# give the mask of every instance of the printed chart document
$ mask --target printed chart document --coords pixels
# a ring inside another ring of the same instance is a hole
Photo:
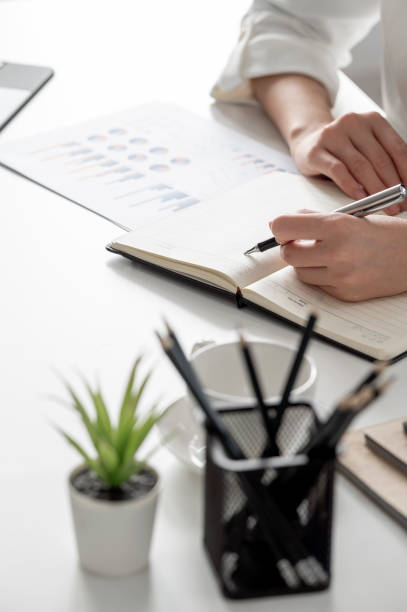
[[[115,252],[147,262],[222,289],[232,294],[241,295],[246,303],[256,305],[299,324],[304,324],[311,308],[317,308],[319,314],[317,333],[364,354],[379,359],[393,358],[407,350],[407,294],[355,303],[344,303],[315,288],[310,287],[298,281],[293,271],[281,260],[278,248],[248,256],[242,255],[246,249],[269,235],[268,220],[284,212],[296,210],[300,207],[329,212],[350,200],[328,181],[277,172],[253,180],[207,202],[203,208],[192,207],[181,217],[170,216],[150,227],[130,232],[112,242],[110,248]]]
[[[280,170],[297,172],[291,158],[219,124],[213,120],[206,120],[176,106],[165,104],[149,104],[134,109],[18,141],[0,145],[0,163],[67,198],[108,219],[125,229],[135,229],[154,223],[167,216],[179,216],[192,207],[205,207],[208,198],[222,193],[252,178]]]

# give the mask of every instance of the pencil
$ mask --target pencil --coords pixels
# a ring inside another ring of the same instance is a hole
[[[317,321],[317,315],[311,312],[309,316],[299,345],[282,393],[280,403],[277,409],[277,413],[274,425],[275,431],[279,427],[284,412],[289,402],[290,395],[294,386],[307,348],[313,332],[314,327]]]
[[[199,381],[197,379],[195,372],[192,367],[190,362],[185,354],[175,333],[175,332],[165,317],[164,316],[163,321],[166,328],[169,336],[172,340],[174,345],[174,349],[173,350],[177,352],[179,357],[180,361],[182,361],[191,378],[195,379],[195,384],[199,385]]]
[[[264,402],[263,395],[259,380],[249,346],[241,330],[239,333],[239,339],[242,355],[249,375],[250,381],[258,403],[266,432],[268,436],[268,442],[266,446],[269,455],[278,455],[279,451],[275,441],[274,430],[271,425],[266,406]],[[266,456],[264,452],[262,456]]]
[[[275,496],[279,496],[285,500],[287,505],[292,509],[297,507],[306,496],[310,488],[317,481],[317,475],[314,460],[319,459],[325,462],[327,458],[333,459],[335,455],[334,451],[341,438],[356,416],[368,407],[376,399],[381,396],[392,382],[394,378],[390,378],[379,384],[374,382],[364,386],[358,392],[353,392],[340,402],[326,422],[322,425],[309,441],[298,453],[307,455],[310,461],[307,467],[300,469],[293,467],[282,472],[270,486],[271,493]]]
[[[368,373],[366,377],[362,379],[354,389],[354,394],[361,390],[364,386],[369,384],[375,381],[380,375],[391,363],[390,361],[379,361],[375,363],[375,364],[373,369]]]
[[[191,376],[191,372],[185,368],[185,359],[181,356],[183,352],[177,340],[173,340],[174,332],[170,337],[164,338],[157,333],[157,336],[165,352],[175,367],[184,379],[191,392],[202,409],[212,429],[216,434],[219,440],[229,456],[236,459],[245,459],[244,455],[231,435],[226,429],[222,420],[219,416],[216,411],[212,410],[203,392],[196,383],[196,379]],[[297,574],[289,560],[285,558],[267,527],[271,517],[266,517],[263,502],[257,499],[257,494],[252,489],[246,478],[241,476],[239,480],[243,479],[242,486],[247,496],[252,507],[255,511],[262,525],[265,537],[276,561],[276,566],[279,570],[281,576],[288,587],[292,589],[298,588],[300,584]],[[266,523],[266,528],[264,525],[264,520]]]
[[[311,556],[293,531],[291,526],[282,514],[275,502],[265,493],[265,488],[261,481],[255,474],[237,472],[237,476],[246,495],[250,505],[256,514],[264,536],[270,548],[278,559],[276,564],[283,579],[289,588],[295,588],[294,583],[295,572],[309,586],[314,586],[326,582],[327,576],[322,567],[315,557]],[[204,412],[210,426],[217,436],[228,455],[234,460],[245,460],[246,456],[226,428],[221,418],[216,411],[212,409],[196,379],[190,376],[190,372],[185,367],[184,359],[180,359],[179,345],[174,352],[175,342],[171,337],[162,338],[157,332],[158,338],[165,352],[185,381],[187,385]],[[281,553],[280,548],[286,550],[293,560],[295,571],[292,567],[290,560]]]
[[[393,381],[395,378],[391,377],[385,381],[378,385],[371,383],[362,387],[354,394],[349,398],[340,403],[332,417],[332,422],[330,428],[326,427],[326,434],[319,444],[324,444],[329,448],[333,449],[338,443],[345,432],[355,417],[363,411],[375,400],[382,395]],[[314,449],[318,445],[314,443]]]

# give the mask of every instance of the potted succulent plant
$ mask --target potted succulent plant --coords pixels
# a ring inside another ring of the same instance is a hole
[[[150,375],[151,371],[137,385],[136,376],[142,358],[138,358],[133,366],[124,394],[116,424],[114,424],[107,408],[100,389],[93,389],[85,380],[85,384],[92,407],[92,412],[88,411],[78,395],[69,384],[65,383],[73,407],[81,419],[93,448],[91,454],[65,431],[59,430],[64,437],[82,457],[83,463],[69,475],[69,488],[73,519],[80,562],[83,567],[95,573],[111,576],[125,575],[138,571],[147,565],[160,483],[159,474],[146,462],[151,454],[143,460],[139,459],[139,450],[154,426],[167,410],[159,410],[156,403],[140,415],[139,404]]]

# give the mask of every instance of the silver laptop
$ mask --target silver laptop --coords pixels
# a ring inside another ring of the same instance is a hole
[[[49,68],[36,66],[26,65],[4,62],[0,62],[0,131],[41,88],[53,75],[53,71]]]

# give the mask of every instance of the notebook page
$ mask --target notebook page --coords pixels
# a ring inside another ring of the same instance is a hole
[[[372,299],[364,302],[354,303],[342,302],[317,289],[304,284],[298,280],[291,268],[285,268],[272,276],[258,281],[243,291],[245,297],[297,323],[304,323],[311,307],[316,307],[319,314],[317,332],[348,346],[379,359],[386,359],[396,356],[407,349],[407,293],[396,296]]]
[[[207,201],[205,205],[184,211],[181,218],[174,214],[147,228],[133,231],[112,242],[113,248],[138,256],[168,268],[186,273],[189,269],[192,275],[204,278],[219,285],[227,288],[244,287],[280,269],[285,265],[279,257],[279,249],[272,249],[265,253],[244,256],[243,252],[258,242],[271,236],[268,221],[284,212],[295,211],[300,208],[309,208],[319,210],[331,210],[349,200],[334,185],[322,180],[312,180],[296,175],[276,172],[255,179],[227,193]],[[204,270],[204,274],[197,273],[197,268]]]

